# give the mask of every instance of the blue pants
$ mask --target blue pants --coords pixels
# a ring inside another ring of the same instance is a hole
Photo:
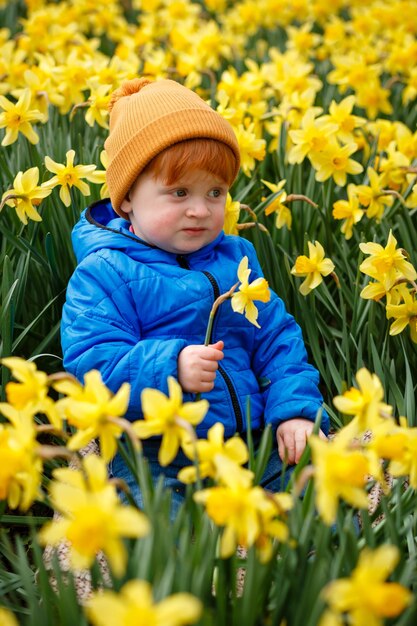
[[[158,462],[158,453],[160,445],[160,440],[149,439],[142,442],[143,446],[143,453],[147,460],[151,475],[155,482],[163,475],[164,486],[172,490],[172,504],[171,517],[174,519],[184,499],[186,486],[177,479],[178,472],[184,467],[193,464],[181,450],[168,466],[162,467]],[[259,485],[272,492],[284,491],[295,466],[287,466],[284,474],[281,460],[279,456],[275,436],[266,468]],[[134,500],[139,507],[143,509],[143,498],[138,485],[119,452],[111,462],[109,467],[110,475],[124,480],[127,484]],[[255,456],[262,434],[259,430],[252,434],[253,438]]]

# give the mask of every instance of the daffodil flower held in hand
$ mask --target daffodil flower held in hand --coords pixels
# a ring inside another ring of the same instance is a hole
[[[329,258],[325,258],[325,253],[322,245],[318,241],[314,244],[308,241],[309,256],[302,255],[297,258],[295,264],[291,270],[291,274],[300,277],[306,277],[299,289],[300,293],[305,296],[309,294],[314,289],[321,284],[324,277],[332,273],[335,267],[333,263]]]
[[[257,300],[267,303],[270,299],[270,293],[268,283],[263,277],[256,278],[250,285],[248,281],[251,271],[248,267],[248,257],[246,256],[239,262],[238,273],[239,282],[232,286],[229,291],[219,296],[213,304],[209,317],[204,344],[205,347],[209,346],[214,318],[218,308],[225,300],[231,299],[231,304],[233,311],[244,314],[248,320],[258,328],[260,327],[257,321],[258,315],[258,310],[252,301]],[[222,340],[211,346],[219,354],[216,356],[211,356],[211,361],[218,360],[224,357],[222,351],[224,346]],[[198,392],[196,399],[200,400],[200,395]],[[236,293],[237,286],[240,290]]]
[[[257,300],[265,303],[270,300],[270,293],[268,283],[263,277],[259,277],[249,284],[249,278],[251,271],[248,267],[248,258],[246,255],[241,261],[238,268],[238,277],[240,284],[237,292],[233,293],[231,300],[231,305],[234,312],[244,314],[247,319],[258,328],[261,328],[257,321],[258,315],[258,310],[254,303]]]

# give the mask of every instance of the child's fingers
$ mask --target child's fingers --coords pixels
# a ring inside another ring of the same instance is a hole
[[[294,457],[293,462],[298,463],[305,448],[306,444],[306,432],[302,430],[299,430],[294,433],[294,445],[295,443],[294,452]]]
[[[211,345],[207,346],[202,355],[202,358],[206,360],[213,361],[218,361],[223,359],[224,355],[223,351],[219,348],[215,348]],[[223,344],[223,342],[218,342],[219,344]]]

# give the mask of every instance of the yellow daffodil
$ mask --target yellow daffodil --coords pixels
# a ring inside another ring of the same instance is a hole
[[[366,119],[352,114],[352,112],[356,99],[354,95],[349,95],[338,103],[333,99],[329,107],[329,115],[324,115],[321,119],[326,122],[337,124],[336,136],[342,143],[347,144],[355,141],[354,131],[355,129],[361,127],[366,123]]]
[[[399,279],[405,279],[409,281],[414,281],[417,277],[417,272],[411,263],[406,260],[406,256],[402,248],[397,248],[397,241],[390,229],[386,247],[374,242],[360,243],[360,249],[365,253],[371,255],[360,264],[360,271],[379,281],[385,280],[390,289]]]
[[[233,201],[231,196],[228,192],[225,207],[225,216],[224,225],[223,229],[226,234],[231,235],[238,235],[238,231],[237,224],[239,219],[240,213],[240,202]]]
[[[308,241],[309,256],[302,255],[296,258],[295,264],[291,270],[291,274],[300,277],[307,277],[299,288],[300,293],[305,296],[309,294],[314,289],[321,284],[323,277],[327,276],[333,272],[335,267],[333,263],[329,258],[325,258],[325,254],[323,246],[319,242],[313,243]]]
[[[377,301],[386,296],[390,293],[392,283],[384,277],[382,281],[372,281],[367,284],[362,290],[359,296],[364,299],[371,299]]]
[[[69,150],[66,154],[66,164],[57,163],[48,156],[45,157],[45,165],[48,170],[56,175],[44,184],[51,189],[60,185],[60,190],[59,194],[61,199],[65,206],[70,206],[71,200],[70,189],[74,187],[78,188],[84,196],[90,195],[90,188],[82,179],[86,179],[92,182],[95,180],[94,173],[96,169],[96,165],[74,165],[75,150]]]
[[[24,81],[25,87],[13,90],[12,95],[18,98],[22,95],[24,89],[29,88],[31,92],[31,107],[36,110],[39,110],[43,117],[42,122],[46,123],[49,118],[48,108],[50,103],[49,94],[52,90],[51,83],[51,75],[45,72],[38,65],[24,71]]]
[[[332,177],[337,185],[341,186],[345,186],[347,178],[347,174],[358,174],[363,171],[363,167],[360,163],[353,159],[349,158],[356,151],[358,147],[356,143],[352,142],[343,146],[342,147],[335,141],[330,143],[323,151],[312,153],[309,158],[316,172],[315,177],[317,181],[322,182]]]
[[[31,92],[29,88],[25,88],[17,102],[13,103],[4,96],[0,94],[0,107],[4,110],[0,115],[0,128],[6,128],[6,133],[0,145],[7,146],[14,143],[17,139],[20,132],[33,144],[38,143],[39,137],[32,127],[32,123],[44,121],[44,116],[40,111],[30,109],[31,99]]]
[[[39,537],[42,544],[59,545],[64,539],[70,543],[70,564],[75,569],[89,568],[100,551],[105,554],[115,574],[119,576],[123,574],[127,558],[126,550],[122,538],[127,537],[142,537],[149,532],[150,526],[146,516],[135,508],[121,503],[114,486],[108,482],[106,463],[94,454],[83,459],[83,470],[66,469],[54,471],[54,479],[50,484],[51,500],[54,507],[62,516],[49,522],[40,531]]]
[[[414,290],[409,290],[402,293],[403,302],[399,304],[387,304],[386,311],[387,319],[394,318],[389,331],[389,335],[396,335],[402,332],[405,328],[409,327],[411,340],[415,343],[417,343],[417,302],[416,295]]]
[[[193,402],[182,403],[182,391],[180,385],[173,377],[168,377],[168,396],[156,389],[147,388],[142,391],[141,400],[144,418],[133,423],[133,429],[139,438],[148,438],[152,436],[163,436],[158,456],[159,463],[163,466],[167,465],[175,458],[180,446],[190,438],[190,430],[202,421],[209,407],[207,400],[201,400]]]
[[[79,450],[95,438],[99,438],[101,455],[107,462],[115,455],[117,448],[117,440],[123,432],[123,423],[119,420],[125,413],[128,407],[130,392],[130,384],[124,383],[114,396],[104,384],[100,374],[96,369],[85,374],[83,386],[77,381],[69,378],[55,382],[53,386],[57,391],[66,395],[66,397],[58,401],[57,406],[59,410],[65,417],[70,425],[75,427],[78,431],[68,440],[67,447],[71,450]]]
[[[198,476],[202,479],[209,477],[214,479],[218,478],[218,472],[216,460],[219,456],[225,456],[239,465],[245,464],[248,460],[248,452],[247,447],[243,440],[238,437],[233,437],[224,442],[224,425],[221,423],[217,423],[208,430],[207,439],[198,440],[195,445],[184,446],[184,451],[191,460],[196,460],[198,464]],[[185,483],[192,483],[197,481],[197,468],[193,466],[182,468],[178,475],[179,480]]]
[[[382,179],[381,179],[383,186],[395,190],[401,190],[402,188],[407,186],[407,171],[411,164],[411,159],[398,149],[396,141],[391,141],[386,149],[386,156],[381,157],[378,169],[382,175]]]
[[[14,179],[12,188],[3,193],[0,210],[5,204],[15,208],[16,213],[21,222],[26,225],[28,222],[28,218],[35,221],[41,221],[42,219],[35,207],[46,197],[51,194],[51,190],[43,186],[38,186],[39,176],[39,170],[36,166],[24,172],[19,172]]]
[[[322,593],[323,597],[330,607],[331,612],[337,615],[347,614],[349,622],[353,626],[361,626],[367,624],[374,626],[382,626],[386,623],[384,618],[393,618],[399,616],[412,601],[412,593],[404,586],[396,582],[386,582],[387,578],[397,565],[400,556],[398,547],[387,544],[372,550],[366,548],[362,550],[357,564],[350,577],[334,580],[327,584]]]
[[[266,527],[285,510],[291,507],[291,497],[284,499],[290,494],[285,494],[280,508],[278,501],[274,504],[262,488],[252,485],[253,474],[247,470],[242,469],[232,460],[223,456],[217,459],[221,477],[221,485],[201,490],[194,494],[194,499],[198,502],[204,504],[208,515],[216,525],[224,527],[221,541],[220,554],[222,558],[228,558],[234,553],[238,545],[248,548],[255,544],[257,540],[265,540]],[[288,532],[285,525],[282,521],[278,526],[271,526],[277,538],[284,542],[287,538]]]
[[[239,290],[232,295],[231,304],[233,311],[244,314],[247,319],[258,328],[260,327],[257,321],[258,315],[258,310],[254,304],[254,300],[258,300],[262,302],[268,302],[270,299],[270,293],[268,283],[264,278],[257,278],[250,285],[248,281],[251,271],[248,267],[248,258],[246,255],[241,261],[238,268],[238,278],[240,282]]]
[[[289,532],[286,520],[287,513],[293,507],[293,498],[291,494],[283,493],[273,493],[264,492],[266,496],[263,506],[259,510],[259,514],[261,522],[261,531],[255,542],[260,562],[267,563],[273,557],[273,541],[287,542],[289,536]]]
[[[377,221],[381,220],[386,207],[392,206],[393,202],[393,197],[382,188],[382,176],[377,174],[377,173],[373,168],[369,167],[367,170],[367,174],[369,179],[369,185],[359,185],[355,187],[355,193],[358,197],[359,203],[363,205],[367,209],[366,213],[368,218],[374,217]]]
[[[287,195],[283,188],[287,182],[283,178],[278,184],[274,184],[262,179],[263,184],[267,186],[274,194],[280,192],[280,194],[271,201],[265,209],[265,215],[269,215],[276,212],[276,227],[279,229],[286,225],[289,230],[291,229],[292,219],[292,215],[290,209],[284,204],[287,199]]]
[[[95,123],[104,128],[108,128],[108,115],[109,117],[108,105],[110,98],[110,91],[112,87],[111,85],[99,85],[93,84],[87,101],[88,109],[85,118],[86,121],[89,126],[93,127]]]
[[[364,108],[368,119],[374,120],[380,112],[391,116],[393,110],[392,106],[389,100],[391,94],[390,90],[382,86],[379,79],[376,79],[356,90],[357,104],[360,107]]]
[[[157,602],[153,601],[151,584],[143,580],[130,580],[120,589],[119,593],[108,590],[93,593],[87,604],[87,612],[93,626],[130,626],[134,624],[138,626],[184,626],[197,623],[202,612],[202,605],[200,601],[189,593],[176,593]]]
[[[236,128],[234,129],[239,145],[241,160],[241,166],[242,170],[246,176],[250,175],[255,166],[255,161],[261,161],[265,158],[266,148],[266,139],[258,138],[254,131],[254,124],[250,124],[247,128],[241,124]]]
[[[323,108],[313,106],[316,96],[316,90],[309,88],[302,92],[296,91],[290,93],[283,96],[282,100],[276,110],[279,115],[283,118],[275,117],[275,123],[270,124],[266,123],[266,128],[271,136],[278,137],[282,124],[282,120],[286,120],[289,124],[290,128],[296,130],[302,128],[303,119],[307,111],[310,110],[314,119],[323,112]],[[278,145],[278,140],[272,142],[276,149]],[[306,134],[303,138],[307,138]]]
[[[352,415],[354,419],[350,423],[348,427],[351,431],[355,431],[353,436],[360,433],[377,428],[384,420],[391,417],[392,411],[392,407],[383,402],[384,392],[381,382],[376,374],[372,374],[365,368],[361,368],[356,375],[356,380],[359,388],[352,387],[341,395],[334,397],[333,402],[336,408],[341,412],[348,415]]]
[[[307,155],[310,157],[314,154],[322,152],[328,147],[331,136],[334,135],[338,128],[336,124],[330,123],[323,118],[317,118],[317,110],[311,107],[305,114],[301,122],[301,128],[298,130],[290,130],[289,133],[290,138],[294,145],[290,150],[288,154],[288,159],[290,163],[301,163]]]
[[[411,193],[407,198],[405,203],[407,208],[416,208],[417,206],[417,184],[415,184],[412,188]]]
[[[312,22],[307,22],[300,27],[288,26],[287,30],[288,38],[286,46],[288,50],[295,49],[300,54],[305,54],[307,50],[312,50],[317,47],[321,39],[320,36],[312,32],[313,24]]]
[[[26,410],[31,411],[33,416],[37,413],[41,413],[45,414],[50,422],[59,430],[62,426],[62,421],[57,408],[53,400],[48,396],[49,386],[48,376],[44,372],[37,370],[36,364],[17,357],[9,357],[1,360],[2,364],[11,369],[12,375],[18,382],[9,382],[6,386],[6,397],[8,402],[17,410]]]
[[[101,185],[100,192],[100,198],[105,198],[109,197],[108,187],[106,180],[106,172],[108,165],[108,156],[107,151],[103,149],[100,153],[100,161],[104,169],[102,170],[95,170],[90,177],[90,182]]]
[[[335,219],[340,219],[344,220],[340,231],[345,235],[346,240],[349,240],[353,234],[353,226],[361,220],[365,212],[359,206],[359,202],[357,194],[356,195],[355,185],[351,184],[347,187],[348,200],[339,200],[334,203],[332,214]]]
[[[384,444],[380,443],[382,438],[375,437],[376,441],[371,440],[369,446],[380,454],[380,458],[389,459],[388,472],[395,477],[407,476],[412,489],[417,490],[417,428],[412,428],[408,427],[405,418],[400,418],[400,425],[392,429],[392,431],[387,433]]]
[[[408,68],[408,72],[404,78],[404,88],[402,94],[402,101],[404,105],[406,105],[417,97],[417,67]]]
[[[0,623],[4,626],[19,626],[18,622],[15,616],[12,612],[7,609],[3,607],[0,607]]]
[[[353,507],[365,508],[369,505],[366,490],[367,477],[370,472],[370,462],[365,453],[351,447],[351,437],[342,429],[333,440],[323,440],[314,435],[310,435],[309,442],[312,452],[312,461],[314,469],[317,510],[325,523],[330,526],[335,521],[340,498],[344,500]]]
[[[381,460],[385,460],[389,461],[388,472],[390,476],[409,476],[410,484],[415,488],[417,484],[417,457],[415,456],[417,440],[417,429],[408,428],[405,419],[400,418],[400,427],[393,421],[388,421],[383,423],[372,431],[372,437],[365,440],[364,444],[368,453],[371,463],[371,472],[383,486],[385,491],[388,492],[389,488],[385,481],[385,477]],[[393,467],[394,472],[390,471]]]
[[[337,84],[341,93],[343,93],[350,87],[356,91],[361,88],[366,89],[370,83],[374,84],[378,81],[378,77],[381,72],[381,65],[375,63],[371,64],[367,62],[363,55],[357,50],[353,50],[346,54],[334,54],[332,58],[332,62],[334,69],[329,72],[327,79],[330,84]]]
[[[32,412],[24,409],[19,411],[14,407],[5,403],[0,403],[0,412],[9,420],[10,424],[0,423],[0,457],[2,461],[0,465],[0,500],[7,500],[8,506],[12,509],[18,508],[23,511],[27,510],[37,498],[41,497],[40,489],[41,483],[42,463],[38,453],[39,449]]]

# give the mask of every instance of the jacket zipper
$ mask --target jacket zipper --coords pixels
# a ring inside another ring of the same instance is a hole
[[[231,399],[236,421],[236,428],[238,432],[243,432],[243,417],[238,398],[231,379],[224,369],[219,364],[218,370],[224,381],[228,390]],[[216,280],[209,272],[203,270],[203,273],[207,278],[212,286],[214,299],[215,301],[220,295],[220,290]],[[183,255],[177,255],[177,260],[180,266],[185,269],[190,269],[188,261]]]

